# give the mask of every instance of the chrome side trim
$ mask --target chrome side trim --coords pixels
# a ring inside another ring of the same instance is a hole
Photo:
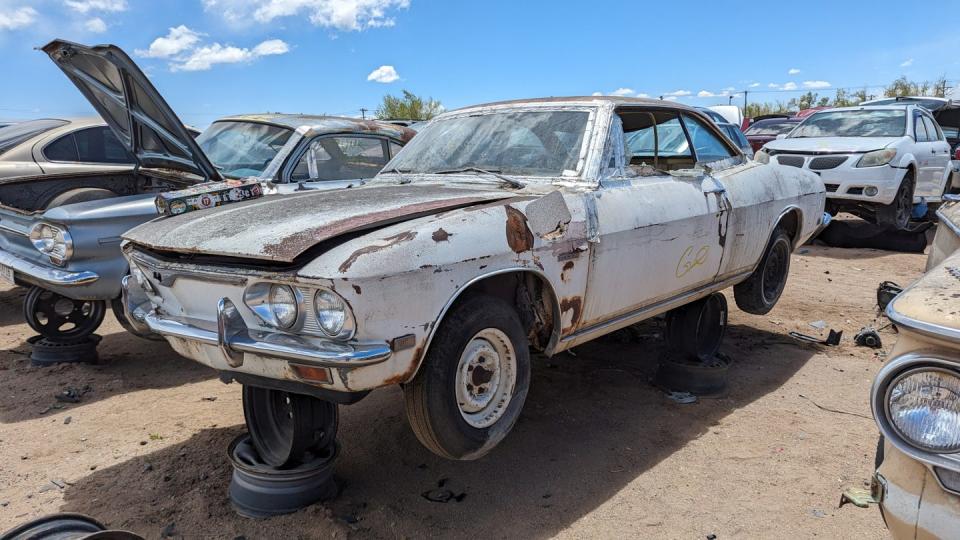
[[[750,275],[752,271],[737,274],[720,282],[708,284],[675,296],[601,322],[579,330],[561,339],[561,343],[565,344],[576,341],[580,341],[586,338],[591,339],[620,327],[627,326],[690,302],[693,298],[724,289],[741,281]]]
[[[92,271],[85,271],[73,272],[44,266],[27,260],[5,251],[0,251],[0,264],[13,268],[15,273],[25,275],[28,281],[57,286],[78,286],[91,284],[99,280],[100,276]]]
[[[925,336],[936,338],[953,342],[960,343],[960,330],[912,318],[905,315],[899,312],[895,309],[896,298],[888,304],[885,313],[888,319],[897,325],[902,326]],[[899,294],[901,295],[910,290],[909,287]]]
[[[238,364],[234,354],[245,352],[264,357],[288,361],[296,361],[319,367],[350,368],[370,365],[385,362],[392,354],[389,345],[385,343],[337,343],[326,340],[307,340],[295,335],[269,332],[250,331],[239,317],[234,318],[228,311],[232,303],[227,299],[221,299],[217,330],[207,329],[192,323],[163,317],[153,311],[143,316],[143,320],[153,332],[165,336],[184,339],[218,347],[223,351],[231,366],[238,367],[242,362],[242,356]]]
[[[954,471],[960,472],[960,454],[939,454],[922,450],[909,444],[900,437],[890,423],[886,413],[887,408],[886,397],[889,384],[900,374],[909,369],[925,367],[938,368],[945,368],[955,372],[960,372],[960,360],[950,360],[938,354],[908,353],[892,359],[878,372],[871,389],[870,401],[872,414],[880,431],[891,444],[900,451],[912,458],[928,465],[940,467]]]
[[[0,220],[0,230],[8,232],[12,234],[24,237],[29,237],[29,232],[14,228],[6,225],[2,223],[2,220]]]
[[[945,225],[956,235],[960,238],[960,226],[959,226],[951,221],[942,213],[942,209],[937,208],[936,215],[940,223]]]

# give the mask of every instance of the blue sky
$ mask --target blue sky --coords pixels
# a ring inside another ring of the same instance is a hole
[[[637,1],[560,2],[397,0],[0,0],[0,70],[7,80],[0,87],[0,118],[13,119],[90,113],[86,101],[44,54],[33,49],[57,37],[88,44],[114,43],[132,55],[185,122],[203,127],[219,116],[247,112],[274,111],[359,115],[361,107],[374,109],[383,95],[405,89],[441,100],[447,108],[511,98],[617,92],[671,98],[699,106],[728,102],[725,94],[749,89],[751,101],[785,101],[807,88],[832,96],[836,88],[883,84],[901,75],[920,80],[945,75],[954,85],[960,77],[960,32],[932,17],[932,10],[896,2],[822,2],[660,2],[650,5]],[[938,3],[936,13],[957,14],[960,1]]]

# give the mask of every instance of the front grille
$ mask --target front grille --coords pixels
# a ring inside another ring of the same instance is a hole
[[[779,164],[788,166],[797,167],[803,167],[804,162],[804,158],[800,156],[782,155],[784,156],[777,156],[777,160]]]
[[[854,195],[863,195],[864,188],[862,187],[852,187],[847,189],[847,194]]]
[[[809,169],[814,170],[823,170],[832,169],[837,167],[848,159],[847,156],[825,156],[823,157],[819,157],[813,158],[810,162]]]
[[[835,192],[838,190],[839,184],[824,184],[827,192]]]

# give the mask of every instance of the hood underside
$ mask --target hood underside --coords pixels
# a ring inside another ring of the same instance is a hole
[[[448,210],[513,197],[514,193],[485,189],[457,188],[433,185],[404,185],[359,188],[268,197],[160,219],[128,231],[123,238],[152,250],[290,263],[317,244],[344,234],[370,229]]]

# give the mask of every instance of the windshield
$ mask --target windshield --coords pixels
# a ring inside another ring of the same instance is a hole
[[[225,176],[238,177],[259,176],[274,158],[293,133],[291,129],[277,126],[251,122],[229,121],[221,121],[214,123],[195,139],[200,147],[210,160]]]
[[[875,110],[861,109],[859,110],[837,110],[820,112],[812,115],[803,122],[790,134],[788,138],[819,137],[899,137],[904,135],[906,131],[906,111],[902,109],[881,109]]]
[[[396,169],[402,172],[427,174],[469,168],[475,168],[509,175],[536,176],[574,176],[578,174],[578,165],[589,115],[587,111],[507,111],[435,120],[425,127],[385,168],[386,172]]]
[[[13,124],[0,128],[0,154],[2,154],[23,142],[31,138],[51,130],[68,124],[66,120],[44,119],[39,120],[27,121]]]
[[[787,133],[797,126],[798,122],[794,121],[778,120],[760,120],[749,126],[744,135],[753,136],[775,136],[781,134]]]

